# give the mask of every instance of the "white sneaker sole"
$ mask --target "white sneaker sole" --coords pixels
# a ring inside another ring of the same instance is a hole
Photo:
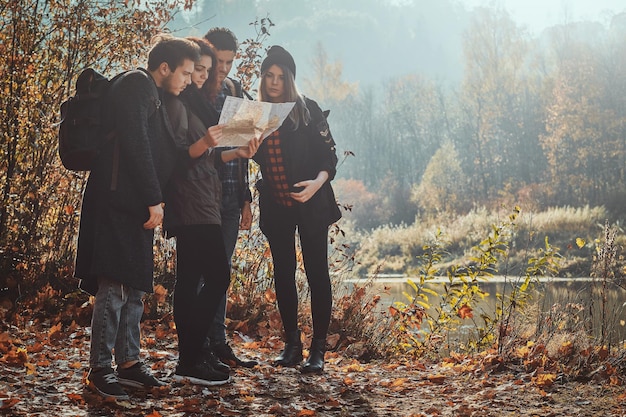
[[[209,386],[217,386],[226,384],[232,381],[230,376],[225,380],[207,380],[195,377],[190,376],[178,375],[176,373],[173,377],[174,380],[178,382],[188,382],[192,384],[198,385]]]

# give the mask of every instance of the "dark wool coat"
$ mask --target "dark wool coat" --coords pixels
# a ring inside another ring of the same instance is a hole
[[[169,95],[165,96],[165,107],[174,132],[174,139],[179,152],[187,156],[185,160],[181,158],[166,192],[166,199],[164,227],[169,236],[176,236],[179,228],[184,225],[221,224],[221,216],[220,211],[222,195],[222,185],[215,165],[217,152],[213,149],[207,150],[200,158],[192,159],[188,154],[190,146],[205,135],[208,127],[218,123],[218,114],[201,95],[200,91],[195,85],[190,84],[179,97]]]
[[[148,207],[164,202],[163,191],[175,164],[176,155],[172,135],[168,128],[169,124],[161,105],[160,92],[150,74],[143,69],[128,72],[115,81],[110,89],[107,104],[108,112],[106,116],[109,125],[115,127],[116,138],[105,146],[90,174],[83,198],[75,272],[75,276],[80,279],[80,288],[92,294],[97,291],[97,277],[101,276],[142,291],[153,292],[153,230],[144,230],[143,225],[149,218]],[[119,160],[118,167],[114,168],[114,160]]]
[[[299,227],[317,229],[328,226],[342,218],[330,181],[335,177],[337,160],[335,144],[325,116],[316,102],[305,97],[306,104],[311,116],[311,120],[308,125],[301,123],[295,132],[291,121],[288,117],[279,129],[281,151],[283,156],[288,184],[292,185],[301,181],[315,179],[320,171],[327,171],[330,177],[311,199],[304,203],[295,202],[300,214],[300,220]],[[257,185],[260,193],[260,227],[265,234],[270,233],[273,225],[282,222],[281,211],[273,200],[269,190],[265,190],[261,180]],[[265,161],[259,156],[265,153],[261,148],[254,158],[261,166],[263,172]],[[267,146],[264,141],[259,147]]]

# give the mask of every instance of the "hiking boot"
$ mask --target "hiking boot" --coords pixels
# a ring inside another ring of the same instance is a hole
[[[300,330],[286,332],[286,339],[284,348],[280,355],[273,362],[274,366],[293,367],[299,365],[303,359],[302,350],[303,348],[300,335]]]
[[[211,348],[205,347],[207,348],[203,348],[202,357],[205,361],[211,365],[213,369],[219,372],[226,374],[230,373],[231,367],[225,363],[221,361]]]
[[[165,382],[160,381],[153,376],[147,365],[142,362],[138,362],[131,367],[123,369],[118,366],[117,372],[118,378],[120,384],[128,387],[146,389],[150,389],[154,387],[166,386]]]
[[[305,362],[301,369],[301,373],[319,373],[323,372],[324,366],[324,359],[326,348],[326,338],[313,338],[309,351],[309,357]]]
[[[226,384],[232,380],[229,375],[215,370],[210,364],[205,361],[188,366],[178,363],[173,379],[179,382],[183,382],[187,381],[193,384],[207,386],[214,386]]]
[[[94,369],[90,369],[87,379],[87,386],[106,399],[125,400],[130,398],[119,383],[118,379],[111,367],[105,367],[107,368]]]
[[[243,360],[237,357],[228,343],[218,343],[220,344],[211,345],[211,348],[216,357],[221,361],[229,365],[234,367],[239,366],[247,368],[252,368],[259,363],[255,360]]]

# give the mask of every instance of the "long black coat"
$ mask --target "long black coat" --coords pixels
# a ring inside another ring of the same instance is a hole
[[[94,295],[97,290],[97,277],[101,276],[142,291],[153,292],[153,230],[144,230],[143,225],[149,218],[148,207],[164,202],[163,193],[175,164],[176,153],[169,125],[161,105],[160,92],[151,76],[143,69],[127,72],[111,86],[108,99],[108,121],[115,127],[116,137],[102,151],[87,183],[82,206],[75,274],[81,280],[80,288]],[[119,165],[116,170],[113,163],[116,153],[119,157]],[[114,151],[117,142],[120,151]],[[112,180],[116,171],[118,180]]]
[[[304,203],[296,202],[296,206],[300,213],[300,227],[317,229],[327,227],[341,218],[341,212],[337,205],[333,189],[330,183],[335,176],[337,160],[335,144],[325,116],[316,102],[305,97],[305,102],[312,118],[308,125],[300,124],[297,130],[293,130],[293,124],[288,117],[279,129],[281,150],[285,166],[285,172],[288,183],[292,185],[301,181],[315,179],[320,171],[328,171],[329,178],[311,199]],[[260,192],[260,227],[265,234],[271,233],[276,224],[282,223],[281,212],[262,182],[256,184]],[[265,154],[263,149],[267,142],[263,142],[254,158],[261,166],[263,172],[266,161],[260,156]]]

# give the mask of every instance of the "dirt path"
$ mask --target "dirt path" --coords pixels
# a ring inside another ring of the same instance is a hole
[[[233,383],[219,388],[205,388],[171,382],[170,386],[148,393],[139,391],[131,392],[131,400],[117,403],[103,401],[84,387],[89,336],[82,327],[70,326],[66,329],[35,325],[27,331],[11,328],[0,336],[0,415],[17,416],[263,416],[380,416],[498,416],[626,416],[626,392],[623,387],[602,382],[580,383],[561,383],[557,380],[552,386],[539,388],[533,381],[532,375],[507,373],[488,374],[470,360],[459,363],[425,364],[421,362],[406,364],[375,362],[366,364],[332,353],[327,354],[328,362],[326,372],[318,376],[303,376],[295,369],[271,367],[269,360],[279,352],[271,340],[262,345],[256,342],[245,345],[246,353],[256,357],[263,363],[254,369],[237,369],[233,374]],[[176,343],[171,331],[154,330],[144,327],[145,352],[151,352],[146,361],[158,376],[169,382],[176,364]]]

